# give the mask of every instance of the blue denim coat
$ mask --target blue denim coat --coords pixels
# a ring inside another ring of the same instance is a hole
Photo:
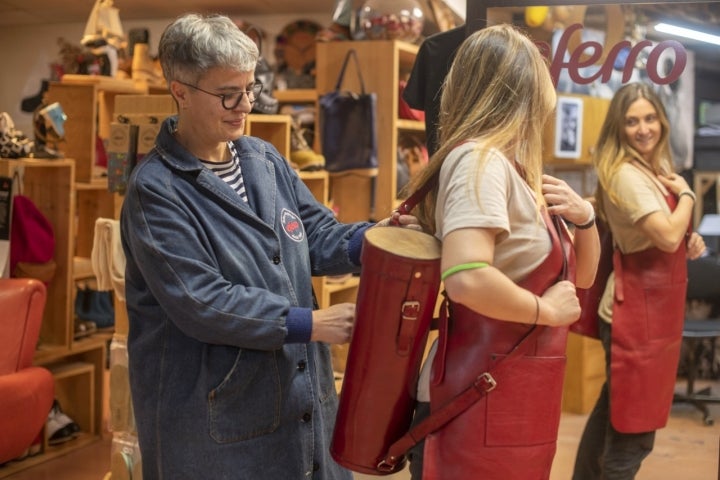
[[[128,346],[131,390],[142,456],[144,480],[219,479],[285,480],[300,479],[350,479],[352,474],[335,463],[328,453],[337,403],[328,345],[320,343],[286,343],[286,320],[291,308],[313,308],[311,276],[355,271],[358,267],[348,255],[348,242],[369,224],[340,225],[330,210],[317,201],[273,145],[249,136],[236,141],[250,204],[245,204],[236,192],[175,141],[171,132],[175,121],[172,117],[163,125],[155,147],[135,169],[130,180],[121,215],[121,237],[127,261],[125,282],[129,323]]]

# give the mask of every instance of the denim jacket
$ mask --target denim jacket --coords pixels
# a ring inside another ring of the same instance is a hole
[[[121,215],[121,238],[127,262],[125,279],[129,325],[128,347],[131,390],[142,456],[144,480],[219,479],[285,480],[300,479],[351,479],[351,474],[331,460],[329,448],[337,404],[329,349],[326,344],[288,339],[288,318],[309,316],[314,302],[310,275],[340,274],[358,270],[357,258],[349,254],[369,223],[339,224],[330,210],[318,202],[273,145],[247,135],[235,141],[250,204],[173,139],[174,117],[162,126],[154,148],[132,172]]]

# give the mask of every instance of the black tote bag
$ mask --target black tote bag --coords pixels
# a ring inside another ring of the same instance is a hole
[[[377,155],[376,110],[377,97],[375,93],[366,93],[364,84],[356,51],[352,49],[347,52],[334,91],[319,96],[319,105],[322,152],[326,161],[325,169],[332,174],[355,170],[367,175],[376,175],[378,164]],[[351,56],[355,62],[361,87],[361,93],[340,91],[347,66]]]

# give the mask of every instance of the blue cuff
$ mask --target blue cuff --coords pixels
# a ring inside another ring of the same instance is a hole
[[[350,238],[348,242],[348,255],[350,260],[356,265],[361,265],[361,259],[362,245],[365,231],[374,225],[368,224],[366,227],[357,229]]]
[[[291,307],[287,316],[286,319],[287,334],[285,339],[285,343],[307,343],[311,341],[312,327],[312,310],[308,308]]]

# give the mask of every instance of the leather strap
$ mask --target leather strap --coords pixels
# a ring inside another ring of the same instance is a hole
[[[492,370],[481,373],[472,384],[442,407],[431,414],[412,428],[404,435],[390,446],[385,457],[377,466],[378,471],[387,472],[394,472],[397,464],[404,460],[405,453],[431,433],[437,430],[481,399],[496,387],[497,383],[495,378],[511,368],[514,360],[523,356],[543,329],[537,326],[533,326],[508,353],[505,357],[499,359]]]
[[[429,177],[425,183],[409,197],[401,203],[397,210],[402,215],[408,214],[425,196],[437,183],[439,175],[439,169],[436,173]]]
[[[345,74],[346,68],[350,58],[352,57],[355,63],[356,68],[361,88],[361,93],[365,96],[365,87],[360,66],[356,51],[355,49],[350,49],[347,53],[343,62],[338,78],[335,88],[336,91],[339,91],[342,85],[343,79]]]

